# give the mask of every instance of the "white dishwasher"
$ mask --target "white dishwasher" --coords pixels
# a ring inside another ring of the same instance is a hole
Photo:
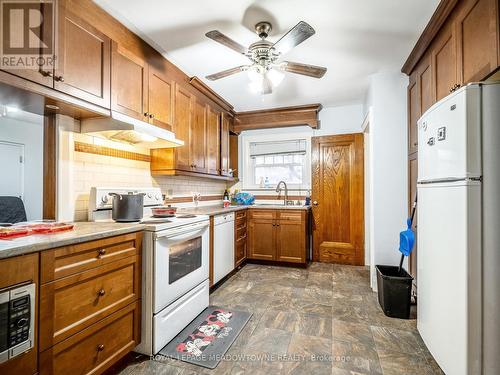
[[[214,261],[213,270],[214,284],[230,273],[234,268],[235,259],[234,258],[234,227],[235,215],[233,211],[232,213],[217,215],[214,218],[214,236],[213,263]]]

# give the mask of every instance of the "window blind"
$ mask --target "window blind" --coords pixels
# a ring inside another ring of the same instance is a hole
[[[249,146],[250,148],[250,157],[254,158],[258,156],[275,155],[306,154],[306,139],[298,139],[296,140],[277,141],[261,142],[251,142]]]

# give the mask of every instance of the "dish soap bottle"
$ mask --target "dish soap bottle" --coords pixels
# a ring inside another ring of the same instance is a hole
[[[223,196],[223,204],[224,208],[228,207],[230,205],[230,201],[229,194],[227,189],[225,189]]]
[[[269,178],[267,177],[265,177],[264,186],[264,188],[269,188],[270,186]]]

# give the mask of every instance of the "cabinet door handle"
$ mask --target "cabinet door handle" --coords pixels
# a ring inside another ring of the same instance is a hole
[[[144,115],[145,117],[149,117],[149,113],[147,112],[145,112]]]
[[[153,119],[154,118],[154,114],[149,114],[149,118]]]
[[[313,201],[313,205],[317,206],[319,203],[317,201]]]
[[[96,257],[101,258],[106,254],[106,249],[103,248],[98,250],[98,256]]]
[[[99,352],[103,351],[105,347],[103,346],[105,345],[101,344],[97,346],[96,350]]]
[[[46,77],[53,77],[53,72],[49,71],[40,70],[40,74]]]
[[[64,78],[61,74],[61,76],[57,76],[54,78],[55,80],[60,82],[64,82]]]
[[[98,293],[98,296],[104,296],[105,294],[106,293],[104,289],[100,289]]]

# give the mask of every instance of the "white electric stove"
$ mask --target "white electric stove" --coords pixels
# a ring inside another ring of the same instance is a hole
[[[134,351],[149,355],[155,355],[209,305],[209,217],[205,215],[192,215],[180,213],[173,217],[163,218],[152,218],[150,208],[164,205],[160,188],[102,188],[96,187],[91,189],[89,207],[89,221],[110,221],[112,208],[109,193],[113,192],[125,194],[129,192],[144,193],[144,217],[140,222],[145,225],[142,253],[142,331],[141,343]]]

